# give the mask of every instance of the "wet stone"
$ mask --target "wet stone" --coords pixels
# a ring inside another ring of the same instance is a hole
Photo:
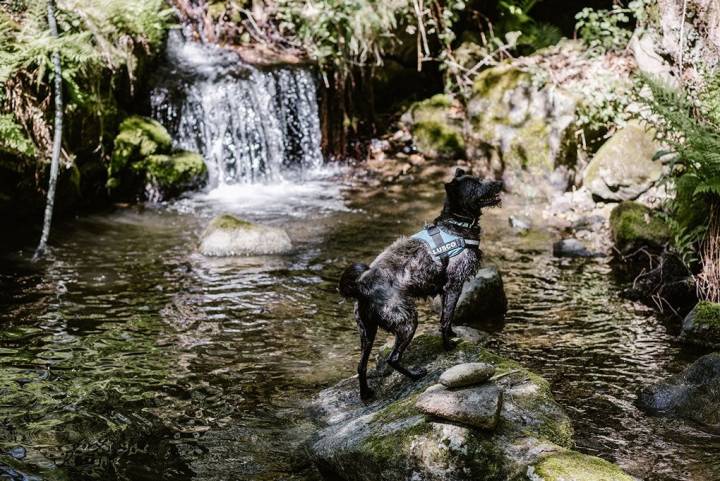
[[[495,372],[495,367],[486,363],[463,363],[452,367],[441,374],[439,381],[441,384],[449,388],[455,388],[479,384],[483,383],[491,378]]]
[[[441,418],[476,428],[492,430],[497,425],[502,405],[502,392],[496,385],[485,385],[459,390],[444,390],[437,388],[427,391],[420,395],[415,406],[424,414]]]
[[[579,240],[570,238],[572,239],[565,239],[558,241],[553,244],[553,255],[556,257],[593,257],[597,255],[588,250]]]

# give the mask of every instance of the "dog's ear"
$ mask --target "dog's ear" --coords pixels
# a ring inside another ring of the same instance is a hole
[[[464,175],[466,175],[466,171],[461,168],[457,168],[454,176],[455,178],[460,177]]]

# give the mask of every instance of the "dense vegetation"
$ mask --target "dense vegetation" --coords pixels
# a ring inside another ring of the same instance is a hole
[[[133,92],[144,63],[161,45],[171,21],[171,11],[162,0],[109,1],[100,3],[89,0],[62,0],[57,3],[57,19],[60,35],[56,40],[50,35],[45,2],[14,0],[0,7],[0,133],[0,167],[4,171],[1,195],[6,197],[30,195],[42,188],[51,145],[52,93],[53,72],[50,55],[56,49],[60,52],[66,103],[66,127],[63,146],[63,185],[79,190],[81,175],[90,177],[83,187],[96,190],[104,188],[104,161],[109,158],[113,138],[123,110],[120,99]]]
[[[51,51],[60,51],[66,100],[61,196],[106,196],[114,137],[122,120],[135,111],[131,100],[145,79],[146,70],[175,20],[173,11],[205,41],[252,48],[259,46],[317,64],[323,82],[322,111],[326,153],[338,156],[361,153],[364,143],[352,143],[384,132],[410,102],[443,91],[463,109],[473,92],[473,84],[484,69],[556,44],[565,36],[576,36],[586,48],[575,60],[624,54],[632,34],[657,21],[656,5],[650,0],[635,0],[624,6],[607,3],[605,9],[579,5],[555,24],[542,19],[542,0],[464,1],[307,1],[281,0],[259,4],[240,1],[141,0],[96,2],[89,0],[58,0],[59,39],[53,39],[49,33],[44,2],[13,0],[0,7],[0,167],[4,173],[0,198],[8,206],[19,199],[41,199],[51,143],[52,87]],[[718,221],[720,121],[717,93],[720,82],[710,72],[703,87],[671,88],[650,78],[638,82],[634,89],[650,106],[656,119],[662,119],[659,135],[676,154],[670,177],[678,193],[668,209],[675,236],[674,248],[689,266],[703,271],[698,278],[700,291],[705,298],[718,300]],[[577,126],[589,155],[614,128],[632,116],[627,106],[633,101],[633,85],[601,84],[600,90],[580,90],[578,94],[588,99],[579,106]],[[530,68],[535,82],[547,82],[546,73]]]

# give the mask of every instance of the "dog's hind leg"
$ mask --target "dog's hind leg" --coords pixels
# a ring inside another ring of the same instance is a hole
[[[389,365],[402,374],[414,380],[420,379],[428,373],[424,368],[412,369],[406,368],[401,365],[402,355],[409,345],[413,338],[418,324],[417,313],[413,309],[411,322],[407,322],[399,323],[395,331],[395,343],[392,351],[387,361]]]
[[[361,342],[361,358],[357,369],[360,388],[360,395],[362,400],[367,400],[373,397],[374,393],[369,387],[367,381],[367,367],[369,358],[371,353],[377,330],[377,324],[368,315],[368,311],[364,309],[361,310],[359,305],[357,305],[355,311],[356,320],[360,334]]]

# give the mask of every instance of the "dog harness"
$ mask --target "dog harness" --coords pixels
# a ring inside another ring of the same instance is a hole
[[[426,243],[430,248],[432,256],[437,260],[441,260],[459,255],[467,248],[478,248],[480,241],[473,239],[466,239],[461,236],[450,233],[435,225],[428,225],[421,231],[411,236],[413,239],[417,239]]]

